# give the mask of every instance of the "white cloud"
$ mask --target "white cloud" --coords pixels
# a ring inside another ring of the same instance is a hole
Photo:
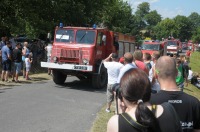
[[[180,7],[178,7],[172,10],[168,8],[155,7],[154,7],[156,11],[157,9],[157,12],[161,15],[163,19],[166,18],[173,18],[177,16],[178,15],[184,15],[184,12],[182,8]]]
[[[144,2],[148,2],[150,5],[151,8],[151,4],[154,3],[159,2],[159,0],[125,0],[123,1],[127,1],[131,6],[133,10],[134,13],[137,9],[137,6],[140,4]]]
[[[131,6],[134,14],[137,9],[137,6],[142,3],[144,2],[148,2],[150,5],[150,9],[152,10],[156,10],[162,17],[163,18],[173,18],[178,15],[184,15],[184,10],[180,7],[178,7],[172,10],[166,7],[162,8],[164,7],[158,7],[154,6],[154,3],[161,1],[159,0],[125,0],[123,1],[127,1]]]

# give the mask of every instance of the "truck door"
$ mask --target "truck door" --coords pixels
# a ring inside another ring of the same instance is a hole
[[[102,39],[104,35],[104,33],[102,32],[98,32],[97,37],[96,51],[96,55],[97,59],[105,59],[106,58],[105,53],[106,41],[103,41]]]

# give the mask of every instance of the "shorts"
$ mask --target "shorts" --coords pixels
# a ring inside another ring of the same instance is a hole
[[[107,103],[113,102],[114,98],[114,94],[112,90],[112,88],[114,84],[107,84]]]
[[[24,67],[26,68],[26,72],[29,72],[31,67]]]
[[[15,62],[14,65],[14,70],[17,74],[21,72],[21,62]]]
[[[3,61],[2,62],[2,70],[5,71],[9,71],[10,73],[11,69],[11,61],[9,60],[5,60]]]

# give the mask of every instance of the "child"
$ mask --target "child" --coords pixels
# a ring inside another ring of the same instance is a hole
[[[25,58],[26,72],[26,80],[31,80],[29,77],[29,72],[31,67],[32,59],[32,54],[30,53],[27,58]]]

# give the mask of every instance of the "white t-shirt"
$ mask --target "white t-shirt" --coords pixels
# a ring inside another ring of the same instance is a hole
[[[160,91],[161,87],[160,89],[160,85],[157,79],[156,79],[153,85],[152,86],[152,90],[159,91]],[[153,68],[155,67],[155,63],[149,71],[149,79],[151,83],[153,79]]]
[[[31,67],[31,63],[29,62],[29,58],[25,58],[25,61],[26,67]]]
[[[189,70],[188,76],[188,80],[191,80],[193,76],[193,71],[191,70]]]
[[[52,44],[48,44],[47,49],[47,56],[51,56],[52,46]]]
[[[104,65],[106,69],[107,67],[108,79],[108,84],[113,84],[117,83],[118,76],[121,68],[123,67],[123,63],[122,65],[121,63],[112,61],[113,62],[105,62],[104,60]]]

